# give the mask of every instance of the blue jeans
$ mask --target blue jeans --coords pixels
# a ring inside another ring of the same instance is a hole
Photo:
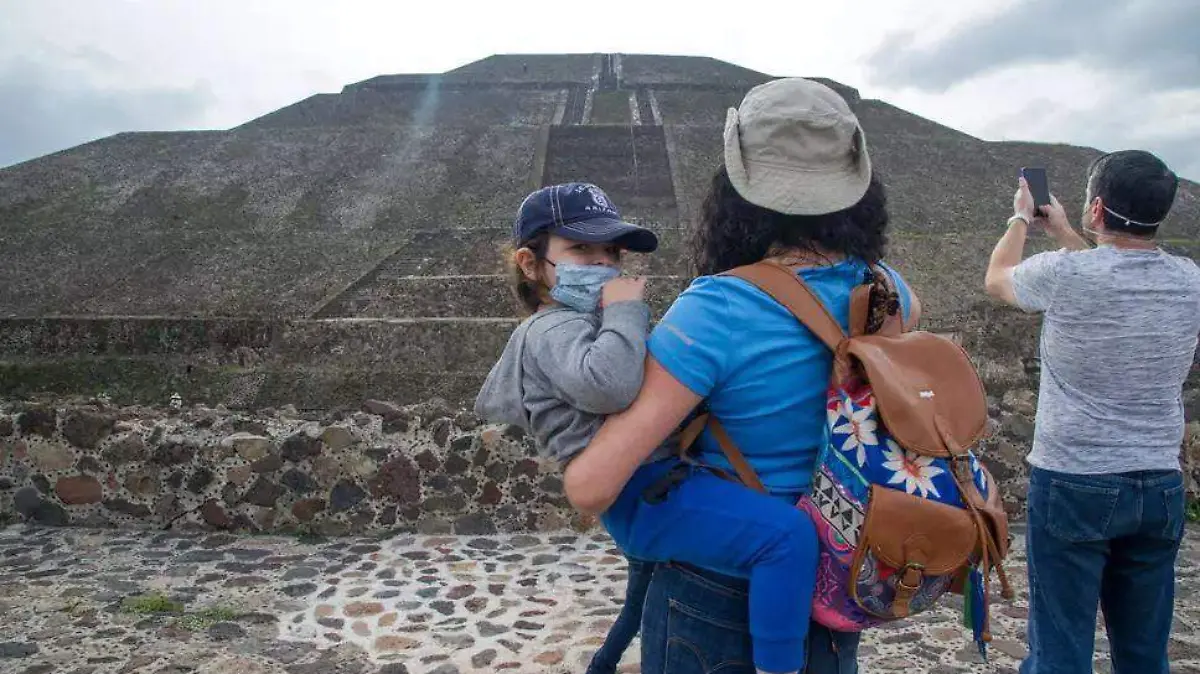
[[[1027,503],[1028,524],[1027,549],[1030,595],[1028,634],[1030,654],[1020,667],[1021,674],[1083,674],[1092,672],[1097,605],[1104,611],[1114,674],[1168,674],[1167,645],[1173,619],[1174,565],[1184,530],[1184,484],[1180,471],[1152,471],[1107,475],[1070,475],[1034,468]]]
[[[628,575],[625,600],[622,609],[608,633],[605,640],[590,662],[585,674],[614,674],[625,651],[640,630],[643,614],[643,607],[656,564],[627,557]]]
[[[641,671],[645,674],[755,674],[752,640],[749,627],[751,607],[747,581],[677,564],[659,564],[654,572],[648,589],[642,622],[642,648]],[[835,632],[812,622],[808,629],[805,661],[799,666],[805,674],[858,674],[857,653],[860,634]]]
[[[688,467],[673,459],[640,468],[602,519],[616,543],[630,557],[659,562],[682,562],[722,574],[751,580],[747,621],[754,642],[753,661],[758,668],[769,672],[791,672],[803,668],[817,561],[816,533],[811,519],[786,499],[763,495],[702,469]],[[668,476],[678,476],[658,498],[647,497],[647,488],[661,484]]]

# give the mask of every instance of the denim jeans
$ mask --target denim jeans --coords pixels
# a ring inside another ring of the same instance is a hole
[[[650,581],[642,615],[641,670],[644,674],[755,674],[749,619],[748,581],[676,564],[657,564]],[[857,674],[857,650],[861,634],[834,632],[814,622],[810,624],[807,640],[805,674]]]
[[[608,633],[605,640],[593,657],[585,674],[614,674],[624,653],[640,629],[643,613],[643,607],[655,567],[654,563],[627,557],[628,576],[625,600],[622,609]]]
[[[1174,565],[1184,530],[1184,484],[1180,471],[1152,471],[1107,475],[1069,475],[1034,468],[1027,503],[1028,524],[1027,549],[1030,595],[1028,634],[1030,654],[1021,667],[1021,674],[1091,674],[1097,606],[1104,611],[1114,674],[1168,674],[1167,643],[1173,619]]]

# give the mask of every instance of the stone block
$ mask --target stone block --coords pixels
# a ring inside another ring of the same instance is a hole
[[[358,451],[353,451],[348,453],[342,460],[342,464],[347,474],[352,477],[357,478],[365,478],[369,477],[375,473],[377,469],[377,463],[371,458]]]
[[[233,448],[240,457],[251,462],[264,458],[272,448],[272,442],[269,438],[244,432],[237,432],[223,439],[222,444]]]
[[[138,518],[145,518],[150,516],[151,512],[150,508],[143,504],[139,503],[134,503],[124,499],[111,499],[104,502],[104,507],[109,511]]]
[[[86,410],[77,409],[69,411],[64,415],[62,429],[64,437],[74,446],[85,449],[95,449],[103,439],[112,432],[115,420],[112,416],[93,412]]]
[[[49,496],[51,493],[51,486],[48,478],[43,475],[38,474],[31,477],[30,480],[43,496]]]
[[[246,465],[240,465],[229,468],[226,472],[226,477],[229,482],[239,486],[245,485],[249,480],[253,473],[252,466]]]
[[[319,514],[326,510],[326,501],[323,499],[304,499],[296,502],[292,507],[292,514],[299,522],[309,522]]]
[[[322,444],[320,440],[309,436],[305,433],[297,433],[285,439],[280,448],[282,458],[289,462],[299,462],[305,459],[319,456],[322,452]]]
[[[139,462],[147,459],[147,447],[140,433],[130,432],[113,438],[101,452],[102,459],[115,466],[131,462]]]
[[[218,501],[214,500],[207,500],[200,509],[201,516],[204,522],[219,529],[229,529],[232,525],[232,521]]]
[[[124,480],[124,485],[128,491],[137,496],[147,497],[157,494],[160,488],[160,472],[158,468],[151,465],[147,465],[130,472]]]
[[[255,461],[251,465],[251,469],[257,473],[271,473],[281,469],[284,463],[279,454],[275,453],[269,453],[269,454]]]
[[[434,442],[440,447],[446,447],[448,442],[453,425],[452,421],[447,418],[438,418],[429,426]]]
[[[453,530],[456,535],[491,535],[497,533],[497,528],[490,516],[486,513],[481,512],[462,516],[456,519],[453,524]]]
[[[30,518],[37,507],[42,501],[42,496],[35,488],[28,487],[17,490],[13,498],[14,509],[23,517]]]
[[[273,507],[285,492],[281,486],[261,476],[259,476],[241,499],[244,502],[265,507]]]
[[[156,463],[169,466],[186,464],[191,462],[197,453],[198,447],[179,436],[168,436],[155,449],[151,458]]]
[[[413,503],[420,500],[421,492],[419,473],[412,461],[404,457],[396,457],[379,469],[378,474],[368,482],[372,495],[376,498],[386,498],[401,503]]]
[[[92,456],[85,455],[79,458],[76,464],[76,468],[80,471],[95,474],[101,474],[105,472],[104,466]]]
[[[312,474],[322,486],[331,486],[336,479],[340,471],[340,466],[338,462],[334,457],[328,456],[320,456],[312,459]]]
[[[281,478],[281,483],[292,491],[298,494],[306,494],[316,490],[319,486],[314,480],[301,470],[295,469],[290,469],[283,474]]]
[[[363,404],[363,408],[367,413],[378,415],[386,418],[392,416],[403,414],[403,410],[398,406],[390,402],[378,400],[368,400]]]
[[[39,435],[46,438],[52,438],[57,430],[57,412],[54,408],[43,406],[34,406],[28,408],[19,415],[17,422],[17,428],[20,433],[26,435]]]
[[[331,426],[324,429],[320,436],[320,440],[332,450],[337,451],[344,449],[355,442],[355,437],[348,428],[341,426]]]
[[[81,475],[72,477],[63,477],[58,480],[55,487],[55,492],[63,503],[69,505],[77,505],[97,503],[101,501],[103,493],[101,485],[93,476]]]
[[[329,510],[336,513],[351,509],[363,500],[368,495],[365,491],[355,483],[344,480],[338,482],[333,488],[330,493],[329,502]]]
[[[48,440],[32,440],[28,445],[28,454],[37,468],[46,472],[62,471],[70,468],[74,465],[76,458],[74,453],[69,446],[56,441]]]
[[[410,427],[410,420],[407,416],[399,415],[392,415],[384,418],[382,426],[383,433],[392,434],[404,433],[408,431]]]
[[[206,467],[200,466],[187,478],[186,487],[189,492],[199,495],[214,481],[214,473]]]

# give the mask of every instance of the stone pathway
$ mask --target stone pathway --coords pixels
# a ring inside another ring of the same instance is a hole
[[[182,673],[291,674],[443,674],[508,671],[521,674],[580,672],[620,607],[624,578],[623,563],[604,535],[559,534],[470,537],[399,536],[387,539],[298,540],[294,538],[15,527],[0,529],[0,672],[27,674]],[[993,658],[982,664],[957,623],[957,608],[951,599],[934,612],[866,634],[861,657],[864,672],[1013,672],[1023,651],[1025,617],[1023,547],[1018,540],[1009,568],[1020,590],[1017,601],[995,605]],[[1200,674],[1200,545],[1189,540],[1179,562],[1179,599],[1172,645],[1172,672]],[[1110,672],[1105,642],[1099,630],[1096,672]],[[636,645],[628,655],[625,672],[638,672]]]

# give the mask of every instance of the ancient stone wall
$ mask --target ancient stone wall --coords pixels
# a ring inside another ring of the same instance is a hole
[[[564,498],[559,468],[537,458],[531,440],[517,429],[485,425],[468,412],[438,401],[403,407],[381,401],[368,401],[360,410],[306,413],[291,408],[245,413],[218,407],[121,407],[90,401],[71,405],[8,404],[0,407],[0,519],[22,519],[44,524],[363,535],[403,532],[479,534],[591,527],[594,522],[573,512]],[[1006,507],[1014,518],[1023,518],[1028,472],[1024,461],[1033,435],[1036,394],[1009,372],[1010,385],[1001,396],[989,396],[990,432],[978,450],[1003,489]],[[1181,457],[1193,501],[1200,485],[1200,422],[1189,423]],[[985,369],[985,379],[1001,377],[995,369]]]
[[[373,400],[357,412],[307,415],[288,410],[250,415],[203,407],[181,409],[107,406],[100,402],[59,407],[22,405],[0,408],[0,512],[5,517],[56,525],[371,535],[395,531],[467,534],[551,530],[583,526],[564,500],[558,468],[536,459],[530,441],[517,431],[479,425],[474,417],[437,402],[403,408]]]

